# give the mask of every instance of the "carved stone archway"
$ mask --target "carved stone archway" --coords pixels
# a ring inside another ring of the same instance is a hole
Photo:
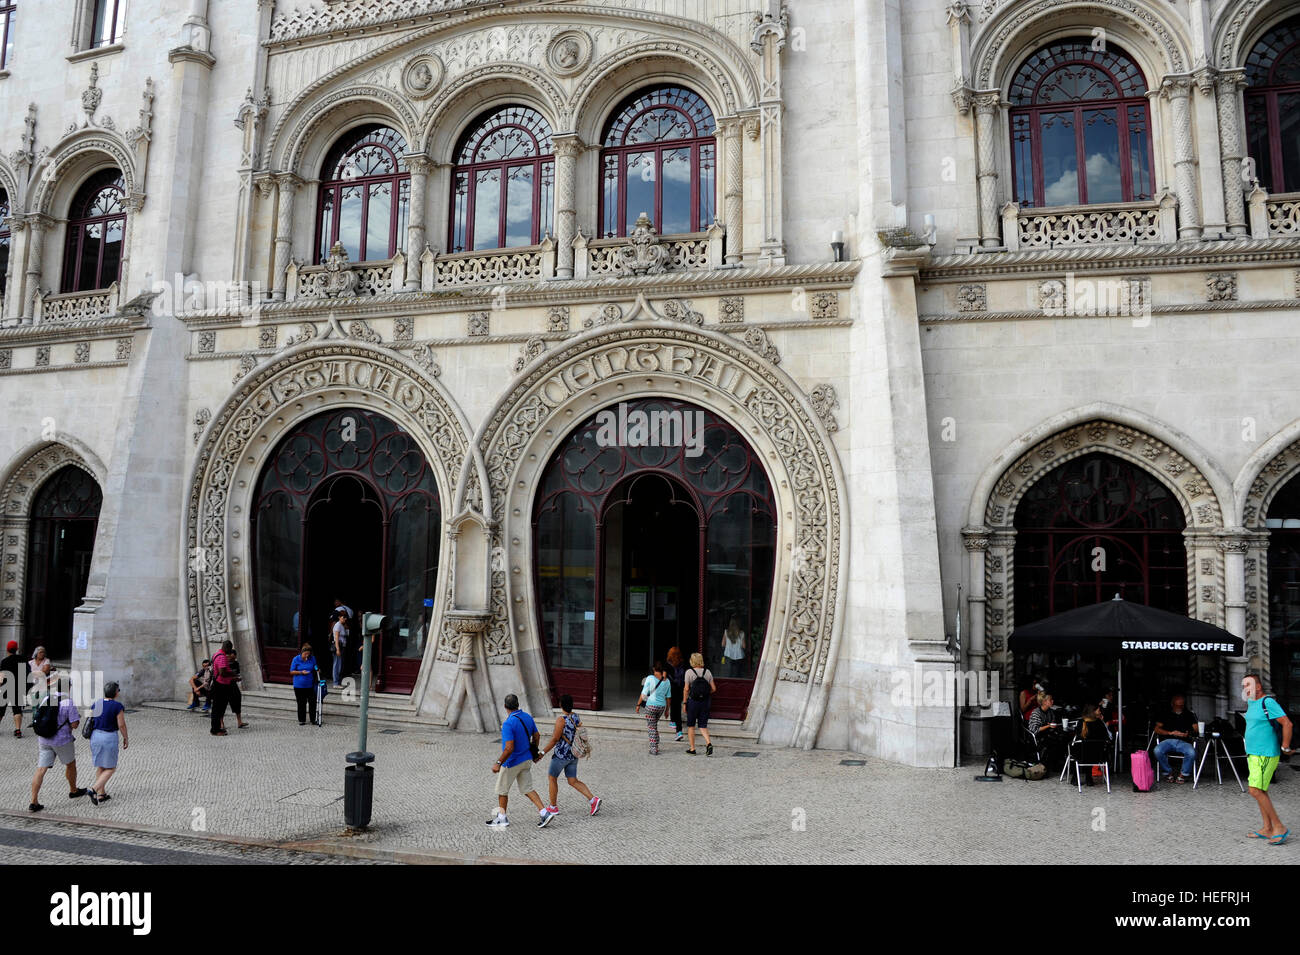
[[[0,489],[3,513],[0,517],[0,629],[0,645],[12,639],[22,644],[23,624],[23,603],[25,598],[29,524],[32,505],[41,488],[50,477],[65,466],[72,465],[84,470],[102,489],[105,471],[88,452],[78,451],[63,443],[49,443],[25,454],[10,472]]]
[[[842,475],[834,447],[810,400],[786,374],[755,352],[721,334],[660,320],[597,326],[553,352],[536,357],[496,407],[477,440],[487,471],[491,516],[495,529],[489,623],[485,639],[488,664],[514,664],[527,692],[540,703],[549,693],[535,613],[531,513],[542,470],[572,429],[599,407],[644,397],[667,396],[708,408],[741,431],[763,463],[778,501],[778,553],[769,630],[745,725],[768,741],[812,748],[824,712],[842,628],[846,554],[841,541],[847,518]]]
[[[1105,419],[1094,419],[1065,428],[1036,443],[1001,473],[986,501],[983,525],[963,528],[963,539],[970,557],[972,634],[969,642],[973,666],[991,665],[1006,668],[1011,659],[1005,642],[1014,628],[1014,585],[1015,511],[1027,491],[1046,474],[1067,461],[1099,451],[1142,468],[1168,487],[1181,507],[1186,524],[1183,534],[1187,550],[1188,615],[1225,627],[1224,527],[1221,504],[1209,478],[1195,465],[1168,444],[1142,430]]]
[[[260,661],[256,642],[249,514],[259,475],[280,437],[306,418],[329,408],[352,406],[370,409],[392,420],[413,436],[432,468],[439,494],[449,502],[470,447],[467,420],[445,390],[402,356],[382,348],[351,341],[305,344],[291,349],[251,373],[215,415],[205,433],[190,476],[186,528],[185,577],[192,653],[196,660],[228,638],[256,665],[246,668],[253,689],[261,684]],[[434,612],[440,616],[450,600],[450,559],[440,560],[438,590],[449,596]],[[412,698],[419,699],[428,680],[429,650]],[[442,623],[435,615],[430,626],[435,633]],[[444,535],[442,554],[451,554]]]

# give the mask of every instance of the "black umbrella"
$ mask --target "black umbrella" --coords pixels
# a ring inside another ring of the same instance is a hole
[[[1068,611],[1016,628],[1007,643],[1011,651],[1103,654],[1117,657],[1117,686],[1120,717],[1117,755],[1123,751],[1122,657],[1129,655],[1157,652],[1196,655],[1242,656],[1244,649],[1244,640],[1216,626],[1181,615],[1126,601],[1117,595],[1114,599]]]

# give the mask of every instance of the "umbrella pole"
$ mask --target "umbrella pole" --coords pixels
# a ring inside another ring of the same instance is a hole
[[[1117,710],[1118,716],[1117,737],[1118,741],[1115,756],[1117,774],[1122,763],[1123,745],[1124,723],[1122,673],[1123,675],[1122,657],[1117,657]]]

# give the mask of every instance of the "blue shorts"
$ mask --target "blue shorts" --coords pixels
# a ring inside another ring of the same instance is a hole
[[[578,758],[571,755],[566,759],[553,753],[548,770],[548,776],[558,779],[562,771],[566,778],[577,779]]]

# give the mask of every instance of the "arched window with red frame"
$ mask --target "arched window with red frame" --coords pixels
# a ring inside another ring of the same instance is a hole
[[[335,243],[342,243],[351,262],[376,261],[390,258],[404,248],[410,208],[410,178],[406,160],[407,144],[403,136],[391,127],[372,124],[352,129],[336,143],[327,156],[322,170],[318,204],[315,258],[317,264],[326,260]]]
[[[62,292],[77,292],[108,288],[119,279],[126,225],[125,184],[121,172],[116,169],[106,169],[94,175],[83,184],[74,197],[70,209],[62,281]]]
[[[476,120],[460,140],[452,180],[452,216],[449,247],[453,252],[529,246],[539,242],[553,220],[555,161],[551,126],[542,114],[526,106],[510,105],[491,110]]]
[[[1254,45],[1245,62],[1245,77],[1248,87],[1245,95],[1246,123],[1250,157],[1254,159],[1257,177],[1266,189],[1274,194],[1300,191],[1300,15],[1274,26]]]
[[[1139,66],[1112,43],[1097,51],[1091,39],[1064,39],[1044,46],[1027,58],[1016,73],[1009,90],[1014,189],[1016,201],[1022,206],[1037,207],[1144,201],[1154,197],[1148,88]]]
[[[5,291],[5,278],[7,273],[11,244],[11,233],[8,218],[11,214],[9,199],[7,194],[4,190],[0,190],[0,298],[3,298]]]
[[[601,230],[604,237],[625,236],[633,231],[640,212],[648,214],[659,234],[682,234],[708,229],[716,214],[716,121],[704,98],[686,88],[666,85],[636,92],[617,108],[605,131],[602,154]]]

